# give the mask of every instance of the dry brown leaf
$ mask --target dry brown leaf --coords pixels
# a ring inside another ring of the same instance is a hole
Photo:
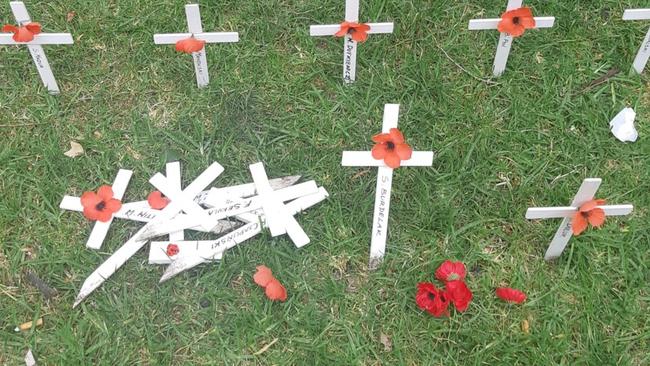
[[[72,11],[70,11],[69,13],[68,11],[66,18],[67,22],[71,22],[74,18],[76,16],[76,12]]]
[[[73,158],[84,154],[84,150],[81,144],[80,144],[75,141],[70,141],[70,146],[71,146],[70,150],[66,151],[63,155]]]
[[[392,342],[389,336],[387,335],[382,332],[381,334],[380,332],[380,342],[383,344],[385,353],[386,352],[388,352],[392,351]]]
[[[261,354],[268,350],[270,347],[278,341],[278,338],[276,338],[271,341],[271,342],[264,346],[259,350],[252,355],[254,355],[256,356]]]
[[[529,334],[530,330],[530,328],[528,320],[524,319],[521,323],[521,327],[522,331],[526,334]]]

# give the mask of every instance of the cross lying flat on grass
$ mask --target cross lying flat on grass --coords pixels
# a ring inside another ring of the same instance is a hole
[[[650,27],[643,41],[634,60],[633,67],[636,72],[640,74],[642,73],[645,67],[650,56]],[[650,20],[650,9],[629,9],[624,11],[623,20]]]
[[[371,240],[369,268],[374,269],[380,264],[385,253],[392,181],[393,171],[390,167],[386,166],[383,160],[374,159],[370,151],[344,151],[342,158],[342,166],[371,167],[378,167],[378,172]],[[382,133],[389,133],[391,128],[397,128],[399,113],[399,104],[386,104],[384,111]],[[431,166],[433,161],[433,152],[429,151],[414,151],[410,159],[401,161],[401,166]]]
[[[584,180],[578,192],[572,201],[571,206],[565,207],[551,207],[529,208],[526,213],[526,219],[564,218],[562,222],[545,254],[545,260],[551,260],[560,256],[573,235],[572,230],[572,218],[582,205],[587,202],[593,200],[596,193],[602,181],[600,178],[590,178]],[[607,206],[597,206],[604,210],[606,216],[618,216],[627,215],[631,213],[633,209],[633,205],[611,205]]]
[[[498,77],[505,71],[510,51],[514,38],[506,33],[500,33],[500,37],[494,61],[493,70],[493,75]],[[469,21],[469,30],[491,30],[496,29],[501,20],[499,17],[494,19],[474,19]],[[554,17],[535,17],[536,28],[549,28],[553,27],[555,19]],[[519,8],[522,6],[523,0],[509,0],[507,6],[507,11]]]
[[[187,4],[185,8],[186,15],[189,33],[157,34],[154,35],[154,44],[174,44],[179,41],[191,37],[204,41],[207,43],[230,43],[239,41],[239,36],[237,32],[218,32],[204,33],[202,26],[200,12],[198,4]],[[209,78],[206,52],[204,46],[200,51],[192,53],[198,87],[206,87],[209,83]]]
[[[343,68],[343,78],[346,83],[351,83],[355,81],[356,77],[356,66],[357,42],[353,40],[349,32],[345,37],[344,45]],[[310,25],[310,36],[332,36],[340,30],[340,24],[331,24],[327,25]],[[359,16],[359,0],[346,0],[345,17],[345,21],[350,22],[358,22]],[[393,32],[394,26],[392,22],[384,23],[366,23],[370,28],[367,34],[385,34]]]
[[[57,83],[44,51],[42,45],[50,45],[73,44],[73,39],[70,33],[40,33],[34,36],[33,40],[29,42],[17,42],[12,38],[14,34],[8,33],[0,33],[0,45],[20,45],[25,44],[28,48],[43,83],[51,94],[59,94],[60,90]],[[21,26],[31,22],[31,19],[23,2],[18,1],[10,2],[12,11],[18,25]]]

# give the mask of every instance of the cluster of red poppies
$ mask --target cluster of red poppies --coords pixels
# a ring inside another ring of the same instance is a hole
[[[444,283],[444,289],[439,288],[430,282],[422,282],[417,284],[416,303],[419,308],[427,312],[435,317],[449,316],[449,305],[453,304],[457,311],[464,312],[473,298],[473,294],[465,282],[466,272],[465,265],[461,262],[453,262],[446,259],[435,272],[435,277]],[[510,288],[497,288],[496,296],[508,302],[517,303],[521,303],[526,300],[526,295],[522,292],[518,290]]]

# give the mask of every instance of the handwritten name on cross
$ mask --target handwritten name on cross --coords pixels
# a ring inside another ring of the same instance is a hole
[[[505,33],[500,33],[499,44],[498,42],[493,68],[493,75],[496,77],[502,75],[505,70],[513,40],[513,37]],[[494,19],[474,19],[469,21],[469,30],[495,30],[501,20],[499,17]],[[554,26],[555,18],[553,17],[535,17],[536,28],[550,28]],[[523,0],[509,0],[507,6],[507,11],[519,8],[522,6]]]
[[[634,61],[633,66],[634,70],[638,73],[641,74],[646,66],[647,62],[650,57],[650,27],[639,49]],[[632,20],[650,20],[650,9],[629,9],[624,11],[623,20],[627,21]]]
[[[351,34],[346,34],[344,43],[343,66],[343,78],[346,83],[354,83],[356,76],[357,42],[352,39]],[[340,24],[331,24],[327,25],[310,25],[310,36],[332,36],[340,30]],[[345,21],[350,22],[358,22],[359,18],[359,0],[346,0],[345,17]],[[387,22],[383,23],[367,23],[370,28],[367,34],[388,34],[393,32],[394,26],[393,22]]]
[[[68,33],[40,33],[34,36],[33,40],[29,42],[16,42],[13,38],[13,33],[0,33],[0,45],[27,45],[29,51],[36,66],[42,82],[51,94],[59,94],[60,90],[57,83],[44,51],[42,45],[65,45],[74,43],[72,36]],[[21,26],[31,22],[31,19],[23,2],[18,1],[9,2],[12,11],[18,25]]]
[[[371,240],[369,268],[374,270],[381,262],[385,253],[392,182],[393,171],[390,167],[386,166],[383,160],[374,159],[370,151],[344,151],[342,158],[342,166],[369,167],[378,167],[378,172]],[[397,129],[399,114],[399,104],[386,104],[384,111],[382,133],[388,133],[392,127]],[[431,166],[433,161],[433,152],[429,151],[414,151],[410,159],[401,162],[401,166]]]
[[[545,260],[553,260],[561,255],[573,234],[571,224],[573,215],[578,211],[580,206],[589,201],[594,199],[596,193],[602,181],[600,178],[589,178],[584,180],[579,189],[570,206],[566,207],[551,207],[529,208],[526,213],[526,219],[564,218],[548,248],[545,255]],[[597,206],[604,210],[606,216],[621,216],[630,214],[633,209],[633,205],[606,205],[608,206]]]
[[[191,37],[210,43],[231,43],[239,41],[239,37],[238,32],[216,32],[204,33],[203,31],[199,7],[199,4],[187,4],[185,10],[189,33],[154,34],[154,44],[174,44],[178,41]],[[194,64],[197,83],[199,88],[206,87],[209,83],[209,76],[205,47],[199,51],[192,53]]]

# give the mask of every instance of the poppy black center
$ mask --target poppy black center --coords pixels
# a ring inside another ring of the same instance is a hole
[[[106,207],[106,203],[103,201],[101,202],[96,205],[96,209],[100,211],[104,209]]]
[[[436,297],[434,293],[428,293],[428,298],[431,300],[435,300]]]
[[[520,22],[520,18],[518,17],[514,17],[512,20],[515,25],[519,24]]]
[[[386,144],[388,149],[393,150],[395,148],[395,144],[391,141],[388,141]]]

